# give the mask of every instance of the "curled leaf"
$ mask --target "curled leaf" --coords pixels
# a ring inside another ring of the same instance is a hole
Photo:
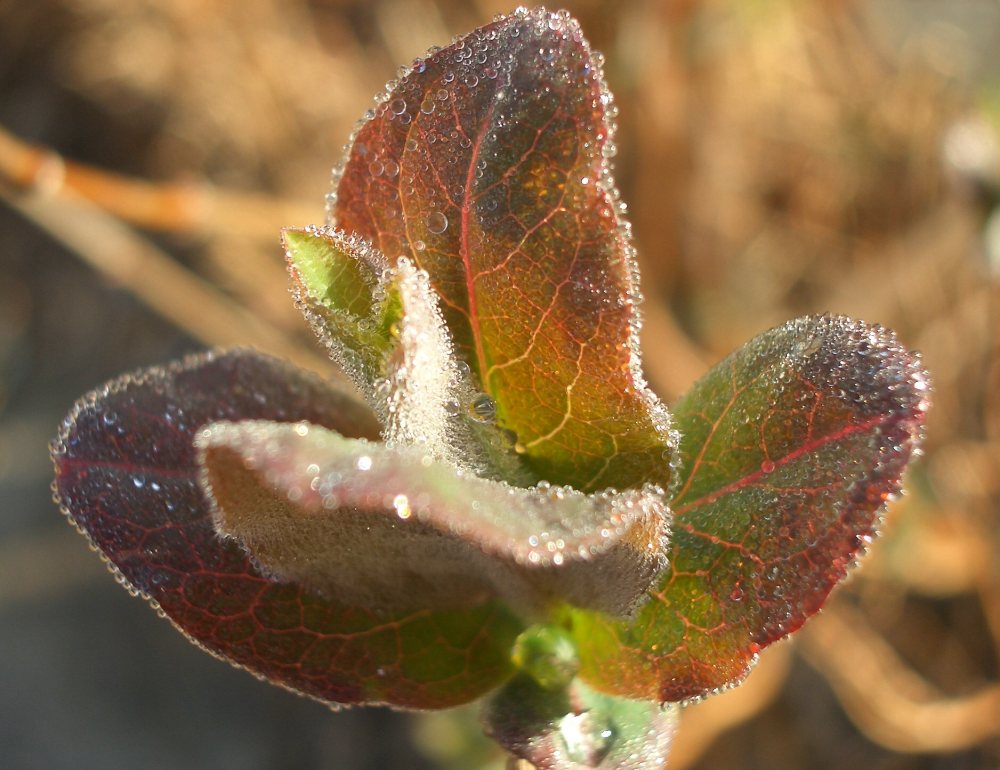
[[[375,381],[381,376],[384,360],[393,347],[392,329],[402,314],[398,296],[389,290],[382,276],[390,267],[383,255],[362,239],[326,228],[307,227],[303,229],[287,228],[281,232],[296,301],[331,356],[377,409],[372,393]]]
[[[528,613],[538,613],[559,599],[617,615],[630,612],[665,565],[666,512],[661,493],[655,489],[588,495],[566,488],[523,489],[464,473],[414,447],[393,447],[347,438],[316,425],[245,421],[210,425],[197,439],[206,471],[204,483],[215,503],[216,530],[241,542],[269,573],[359,605],[397,611],[475,606],[497,596]]]
[[[62,509],[103,555],[124,587],[148,600],[196,644],[266,680],[332,704],[378,703],[417,708],[442,708],[470,701],[496,686],[510,675],[509,650],[522,625],[494,601],[460,611],[421,611],[380,614],[292,583],[277,584],[259,571],[237,544],[219,540],[198,481],[200,472],[192,439],[211,421],[248,419],[303,420],[354,436],[376,437],[379,427],[369,411],[314,376],[258,353],[238,350],[189,358],[181,363],[124,377],[83,398],[68,416],[53,447],[56,498]]]
[[[647,389],[640,373],[636,332],[638,295],[633,252],[607,161],[613,153],[613,103],[596,59],[576,22],[566,14],[523,9],[475,31],[416,63],[398,82],[394,82],[354,138],[345,166],[339,174],[330,215],[335,226],[370,240],[384,255],[406,255],[429,274],[460,357],[468,362],[495,405],[496,423],[516,436],[516,448],[535,477],[585,490],[637,488],[646,482],[667,486],[672,438],[667,412]]]
[[[875,535],[885,502],[900,491],[900,476],[919,442],[928,402],[928,379],[917,357],[900,346],[890,331],[841,317],[801,318],[758,336],[714,368],[676,405],[675,414],[682,435],[669,566],[635,621],[625,625],[591,613],[575,612],[573,626],[581,658],[581,676],[603,690],[622,695],[671,701],[700,696],[742,678],[760,649],[794,631],[815,612]]]
[[[473,389],[468,369],[455,358],[451,336],[442,318],[438,300],[425,272],[416,269],[410,260],[401,256],[391,268],[383,255],[366,242],[332,228],[311,228],[283,231],[286,253],[298,303],[333,357],[350,374],[384,425],[382,436],[390,445],[418,445],[433,457],[478,474],[527,485],[534,481],[513,452],[513,445],[481,411],[485,406],[492,411],[492,400]]]

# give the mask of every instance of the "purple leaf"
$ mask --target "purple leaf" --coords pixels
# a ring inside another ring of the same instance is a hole
[[[501,683],[510,673],[509,649],[521,626],[506,610],[491,601],[462,611],[380,613],[321,595],[294,583],[276,583],[260,573],[237,544],[220,540],[213,529],[208,504],[199,487],[194,437],[207,422],[242,419],[303,420],[352,436],[375,437],[379,428],[369,412],[316,376],[256,353],[239,350],[189,358],[181,363],[124,377],[83,398],[68,416],[53,447],[56,498],[66,514],[103,554],[124,587],[148,600],[196,644],[261,678],[329,703],[378,703],[417,708],[443,708],[472,700]]]

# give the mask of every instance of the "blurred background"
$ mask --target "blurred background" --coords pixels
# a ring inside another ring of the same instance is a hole
[[[860,570],[799,636],[768,651],[743,687],[685,710],[671,768],[912,770],[1000,768],[1000,23],[997,0],[581,0],[565,2],[607,61],[607,76],[620,108],[616,175],[633,222],[643,271],[645,363],[651,384],[670,402],[712,363],[753,335],[797,315],[830,310],[884,323],[925,356],[936,386],[925,456],[909,474],[909,493],[890,510],[884,534]],[[399,65],[511,8],[495,0],[242,0],[3,0],[0,11],[0,767],[21,768],[483,768],[492,759],[472,742],[473,717],[416,717],[371,709],[338,713],[259,683],[196,650],[115,583],[50,502],[47,442],[76,397],[112,376],[213,344],[249,343],[328,371],[290,301],[277,236],[280,226],[320,223],[331,169],[355,123]]]

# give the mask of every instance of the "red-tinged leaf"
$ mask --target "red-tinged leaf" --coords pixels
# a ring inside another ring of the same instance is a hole
[[[338,182],[330,216],[339,228],[365,236],[386,256],[407,255],[430,274],[460,355],[477,371],[485,391],[495,399],[497,423],[517,436],[517,447],[537,477],[582,489],[633,488],[649,482],[667,486],[670,436],[668,414],[645,387],[637,360],[634,260],[627,225],[621,218],[606,158],[613,154],[613,106],[597,61],[574,19],[540,10],[519,11],[482,28],[422,60],[388,90],[368,121],[357,132]]]
[[[589,495],[567,488],[524,489],[467,474],[415,447],[394,447],[348,438],[316,425],[244,421],[209,425],[196,440],[206,472],[202,482],[215,505],[214,518],[218,533],[239,540],[268,572],[359,606],[399,611],[452,609],[480,605],[497,595],[526,614],[540,614],[560,600],[618,615],[629,614],[665,566],[666,512],[662,496],[656,488]]]
[[[514,678],[486,703],[483,719],[486,732],[513,755],[526,760],[539,770],[660,770],[665,767],[677,722],[677,706],[662,708],[657,703],[616,698],[595,691],[576,679],[564,690],[545,689],[529,676],[523,674]]]
[[[56,468],[55,494],[62,508],[105,557],[121,582],[131,591],[146,598],[197,645],[269,681],[329,703],[379,703],[418,708],[446,707],[472,700],[501,682],[510,674],[509,649],[521,625],[494,602],[463,611],[382,614],[325,597],[293,583],[277,583],[261,575],[238,545],[221,541],[213,529],[207,501],[200,490],[193,438],[206,422],[249,418],[311,422],[354,436],[376,436],[379,428],[369,412],[316,377],[278,361],[246,350],[190,358],[182,363],[120,379],[82,399],[67,418],[52,449]]]
[[[634,623],[626,625],[580,611],[572,619],[582,661],[581,676],[595,686],[612,693],[671,701],[695,697],[736,681],[746,673],[760,649],[796,630],[822,603],[875,534],[885,502],[900,490],[900,477],[919,440],[928,403],[928,381],[917,357],[901,347],[891,332],[845,318],[824,316],[799,319],[759,336],[710,371],[674,409],[681,435],[679,480],[672,506],[675,516],[668,569]]]

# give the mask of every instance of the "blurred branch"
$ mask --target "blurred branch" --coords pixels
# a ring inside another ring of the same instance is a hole
[[[308,224],[322,218],[322,209],[316,205],[222,189],[200,183],[150,183],[67,160],[51,149],[24,143],[0,125],[0,180],[20,190],[39,190],[53,197],[67,195],[84,199],[105,212],[137,226],[151,230],[189,232],[205,234],[236,233],[274,241],[280,228],[289,224]]]
[[[942,693],[908,666],[891,647],[868,623],[862,614],[840,603],[829,608],[800,635],[800,648],[808,662],[827,679],[855,727],[876,743],[898,752],[953,752],[965,749],[1000,734],[1000,683],[992,683],[969,695],[951,696]]]
[[[723,733],[744,723],[765,709],[780,693],[785,683],[791,662],[793,646],[785,643],[770,648],[763,654],[759,663],[744,682],[739,686],[684,709],[681,716],[681,727],[671,749],[669,766],[671,770],[683,770],[693,765]]]
[[[671,312],[663,303],[650,302],[643,305],[643,324],[641,338],[645,371],[659,396],[670,403],[685,393],[692,384],[707,371],[710,365],[710,358],[677,323]]]
[[[291,360],[304,367],[334,376],[336,371],[326,359],[294,341],[177,263],[172,258],[118,220],[88,201],[63,195],[58,197],[35,194],[12,194],[0,186],[0,199],[50,235],[104,276],[128,290],[162,316],[201,341],[212,346],[251,345]]]

